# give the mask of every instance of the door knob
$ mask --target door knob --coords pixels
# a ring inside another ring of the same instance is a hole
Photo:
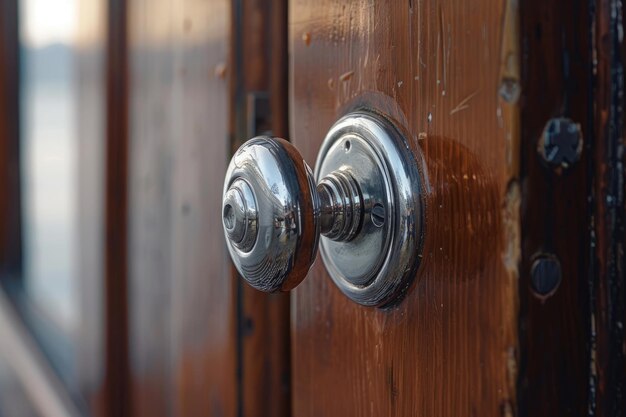
[[[260,290],[269,292],[291,290],[303,280],[315,260],[319,245],[324,263],[331,277],[343,293],[359,304],[371,306],[383,306],[396,302],[410,287],[419,264],[422,235],[421,179],[418,163],[405,138],[391,122],[377,114],[361,111],[349,114],[338,121],[329,131],[319,152],[314,176],[311,170],[295,147],[283,139],[264,136],[253,138],[242,145],[232,158],[226,174],[223,193],[222,219],[229,252],[238,271],[249,284]]]

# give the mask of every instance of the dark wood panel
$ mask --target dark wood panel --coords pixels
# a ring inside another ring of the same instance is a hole
[[[320,260],[292,298],[293,411],[296,416],[391,415],[462,416],[512,416],[516,409],[518,286],[520,185],[516,180],[519,154],[517,101],[519,94],[518,16],[515,1],[460,2],[432,0],[400,2],[384,1],[324,1],[292,0],[290,4],[291,138],[310,164],[314,162],[322,139],[332,123],[348,110],[360,105],[384,112],[407,132],[411,149],[424,160],[425,237],[422,258],[413,289],[399,306],[385,310],[360,307],[343,296],[330,280]]]
[[[232,89],[231,106],[231,131],[233,135],[233,150],[249,138],[266,133],[283,137],[287,135],[287,1],[254,0],[233,3],[231,85]],[[238,278],[238,330],[240,382],[240,416],[285,416],[290,414],[289,294],[265,294],[254,289]]]
[[[230,3],[224,0],[200,1],[132,1],[129,12],[131,83],[130,106],[130,288],[131,324],[130,349],[133,378],[133,416],[200,415],[235,416],[237,412],[236,285],[226,253],[220,219],[222,182],[230,150],[229,119],[229,57]]]
[[[127,42],[127,0],[109,0],[107,11],[106,76],[106,114],[105,235],[104,286],[105,368],[101,407],[102,415],[124,417],[130,415],[131,406],[129,361],[128,356],[128,278],[127,274],[128,262],[127,244],[128,222],[128,89]]]
[[[523,69],[522,144],[522,182],[523,186],[522,233],[522,260],[520,286],[521,309],[520,324],[522,352],[520,371],[520,416],[585,416],[592,393],[589,383],[591,361],[590,280],[589,246],[590,242],[588,197],[591,185],[588,166],[591,147],[592,112],[590,27],[592,20],[586,1],[562,2],[531,1],[522,4],[522,27],[524,51]],[[573,125],[578,124],[585,138],[585,146],[580,160],[567,167],[549,165],[538,152],[544,129],[552,118],[568,118]],[[560,262],[562,281],[544,295],[532,288],[551,278],[546,274],[537,274],[533,283],[532,268],[544,259],[552,256]]]

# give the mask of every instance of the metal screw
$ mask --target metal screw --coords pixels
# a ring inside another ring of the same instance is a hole
[[[384,225],[385,221],[386,214],[385,213],[385,208],[381,203],[377,203],[372,207],[371,214],[371,219],[373,224],[377,227],[381,227]]]
[[[553,118],[549,120],[544,129],[538,144],[538,151],[545,162],[552,166],[567,168],[579,160],[582,151],[583,137],[580,125],[567,118]]]
[[[562,276],[560,263],[557,257],[552,254],[541,254],[536,257],[531,267],[531,283],[532,289],[536,296],[542,299],[550,297],[557,289],[561,281]]]

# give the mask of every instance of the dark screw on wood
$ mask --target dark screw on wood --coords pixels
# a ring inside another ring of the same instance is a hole
[[[562,276],[560,263],[557,257],[552,254],[540,254],[535,259],[531,267],[531,286],[533,291],[536,296],[542,299],[546,299],[555,293],[561,281]]]
[[[579,160],[583,144],[583,138],[580,125],[567,118],[554,118],[549,120],[544,129],[538,144],[538,152],[546,163],[553,167],[558,167],[567,168]]]

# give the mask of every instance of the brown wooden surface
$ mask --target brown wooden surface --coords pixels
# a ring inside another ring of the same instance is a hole
[[[197,0],[175,1],[131,1],[129,10],[130,114],[130,248],[130,353],[133,378],[133,416],[198,415],[235,416],[237,412],[236,333],[236,282],[232,277],[225,246],[220,218],[222,182],[230,151],[228,78],[230,3],[224,0],[201,1]]]
[[[590,304],[590,246],[588,194],[591,186],[588,167],[591,148],[592,112],[590,33],[591,17],[584,1],[570,2],[548,2],[538,0],[523,3],[521,16],[524,49],[522,99],[522,172],[523,194],[522,227],[522,260],[520,284],[521,311],[520,316],[520,342],[522,346],[519,385],[520,416],[585,416],[593,394],[590,385],[591,355],[589,341],[591,337]],[[553,168],[542,162],[536,148],[546,124],[552,117],[567,117],[580,124],[585,138],[585,146],[580,160],[568,169]],[[554,295],[546,298],[536,296],[532,290],[530,272],[534,259],[541,254],[552,254],[561,261],[562,280]]]
[[[422,264],[417,273],[415,287],[398,307],[386,310],[360,307],[343,296],[331,281],[319,260],[303,284],[295,290],[292,306],[293,410],[295,416],[379,416],[384,415],[467,416],[512,416],[515,409],[517,357],[517,266],[520,254],[519,227],[520,188],[517,182],[518,136],[516,90],[519,86],[519,72],[516,1],[459,2],[434,0],[398,2],[292,0],[290,6],[291,139],[310,163],[314,162],[323,137],[333,122],[356,104],[372,107],[389,115],[408,131],[410,147],[424,158],[426,219]]]
[[[231,103],[230,108],[233,151],[246,140],[254,136],[269,133],[282,137],[287,136],[287,1],[254,0],[254,1],[233,2],[231,50]],[[266,416],[279,417],[289,415],[291,406],[290,399],[289,294],[264,294],[252,288],[239,278],[238,291],[238,324],[239,416]]]

